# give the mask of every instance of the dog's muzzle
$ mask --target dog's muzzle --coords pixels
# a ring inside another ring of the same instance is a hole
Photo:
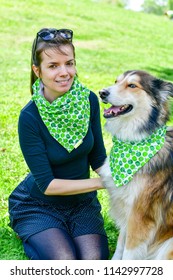
[[[100,97],[104,103],[105,101],[106,103],[107,99],[108,95],[109,97],[110,92],[108,90],[104,89],[100,91],[99,92]]]

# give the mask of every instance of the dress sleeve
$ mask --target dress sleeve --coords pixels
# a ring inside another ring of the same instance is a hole
[[[45,146],[42,138],[40,135],[40,128],[37,119],[33,119],[35,118],[30,114],[26,112],[21,112],[19,119],[18,125],[19,141],[22,152],[26,162],[33,176],[35,181],[39,188],[42,193],[44,193],[49,184],[54,178],[50,164],[47,155]]]
[[[90,95],[91,113],[91,127],[94,139],[94,145],[89,155],[89,161],[92,168],[94,170],[102,166],[106,158],[106,152],[103,140],[103,138],[101,126],[100,113],[100,109],[98,99],[96,95],[92,91]]]

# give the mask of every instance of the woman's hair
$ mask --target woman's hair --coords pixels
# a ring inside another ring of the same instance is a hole
[[[42,61],[41,53],[44,52],[49,49],[53,49],[63,54],[67,54],[62,50],[61,46],[71,46],[72,49],[74,54],[74,59],[75,57],[75,48],[72,42],[72,41],[69,40],[63,37],[58,33],[57,33],[56,37],[48,41],[44,41],[42,38],[37,35],[38,36],[34,39],[32,47],[31,60],[31,64],[30,83],[30,90],[32,95],[33,95],[33,91],[32,86],[37,79],[38,78],[35,74],[32,68],[32,66],[33,64],[39,68]],[[49,29],[45,28],[38,31],[40,32],[44,30],[48,30]]]

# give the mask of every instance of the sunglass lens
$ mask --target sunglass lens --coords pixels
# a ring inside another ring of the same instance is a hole
[[[42,39],[46,41],[48,41],[54,38],[55,37],[55,33],[47,31],[43,32],[39,34]]]
[[[71,40],[72,38],[72,33],[68,30],[62,30],[64,31],[60,31],[60,35],[66,39]]]

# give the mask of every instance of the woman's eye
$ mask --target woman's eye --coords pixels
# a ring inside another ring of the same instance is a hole
[[[134,84],[129,84],[128,87],[132,88],[136,88],[136,85]]]
[[[74,62],[70,61],[72,62],[68,62],[67,65],[68,66],[73,66],[74,64]]]
[[[57,65],[53,65],[55,64],[51,65],[48,67],[53,69],[57,67]]]

